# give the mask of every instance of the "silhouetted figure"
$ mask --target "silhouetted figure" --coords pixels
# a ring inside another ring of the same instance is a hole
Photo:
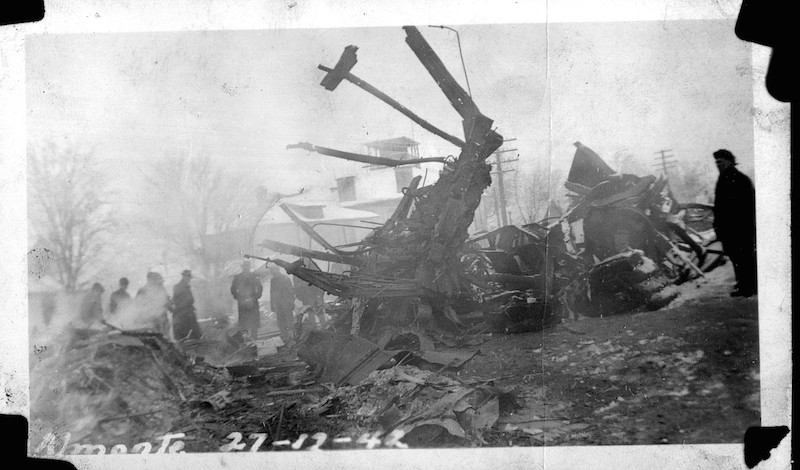
[[[84,326],[88,326],[97,321],[102,320],[102,296],[104,289],[100,283],[94,283],[90,290],[86,293],[81,302],[80,311],[80,321]]]
[[[291,343],[293,339],[293,330],[294,318],[293,314],[295,297],[293,284],[290,278],[282,273],[279,266],[273,265],[270,269],[272,276],[270,283],[270,308],[276,314],[276,318],[280,332],[282,341],[287,345]]]
[[[176,340],[191,339],[200,339],[202,335],[196,316],[194,304],[194,298],[192,293],[190,284],[192,275],[190,270],[183,270],[181,280],[173,288],[172,306],[173,318],[173,335]]]
[[[119,280],[119,289],[113,292],[110,297],[109,306],[109,312],[112,314],[116,313],[119,308],[122,307],[130,302],[131,298],[127,291],[127,288],[129,284],[129,280],[124,277]]]
[[[751,180],[736,168],[736,159],[732,153],[723,149],[713,153],[720,174],[715,190],[714,223],[717,239],[722,242],[723,248],[734,267],[737,282],[731,296],[751,297],[757,293],[756,250],[755,191]]]
[[[255,274],[250,271],[251,265],[249,261],[244,261],[241,266],[242,272],[234,276],[230,291],[233,297],[237,300],[238,305],[239,327],[248,330],[250,338],[255,339],[260,325],[259,308],[258,300],[263,295],[263,287],[260,280]]]

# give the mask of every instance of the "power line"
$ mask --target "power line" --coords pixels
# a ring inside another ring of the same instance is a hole
[[[507,203],[506,199],[505,190],[504,173],[516,171],[515,169],[509,169],[503,170],[503,164],[518,161],[518,158],[505,160],[501,159],[501,154],[510,152],[519,151],[515,147],[514,149],[498,150],[492,154],[495,158],[496,170],[490,173],[497,176],[498,184],[497,190],[498,196],[495,201],[496,211],[498,218],[498,224],[501,226],[505,226],[509,224],[508,217]],[[514,139],[509,139],[509,141],[516,140]]]
[[[672,149],[665,149],[655,152],[656,158],[656,163],[653,165],[660,168],[664,177],[669,179],[669,170],[676,168],[678,163],[674,155],[666,153],[672,151]]]

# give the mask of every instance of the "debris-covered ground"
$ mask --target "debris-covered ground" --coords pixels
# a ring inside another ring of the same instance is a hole
[[[32,359],[31,382],[42,385],[32,393],[32,449],[35,453],[118,452],[157,451],[166,434],[177,434],[186,451],[203,452],[253,450],[267,451],[311,448],[342,449],[382,446],[440,447],[445,446],[513,446],[740,442],[746,427],[759,424],[758,321],[756,300],[728,297],[733,278],[729,264],[698,281],[680,285],[680,297],[667,309],[567,322],[541,331],[513,335],[482,333],[462,336],[458,345],[424,327],[391,340],[399,347],[387,352],[388,361],[353,384],[321,381],[320,365],[299,360],[297,347],[247,361],[227,339],[220,340],[218,358],[233,357],[236,365],[212,366],[198,356],[186,355],[156,336],[114,331],[84,332],[60,353],[38,352]],[[68,445],[64,447],[64,432],[70,432]],[[105,446],[90,449],[76,444]]]
[[[34,454],[260,451],[389,447],[447,447],[740,442],[747,427],[759,424],[758,313],[755,299],[728,297],[734,278],[714,234],[711,206],[676,202],[666,179],[615,173],[597,154],[579,142],[566,185],[571,201],[564,214],[521,227],[509,226],[470,237],[467,231],[484,190],[491,184],[489,156],[503,143],[492,124],[450,74],[416,28],[406,26],[407,42],[463,120],[464,140],[442,132],[349,72],[356,63],[356,46],[348,46],[334,68],[319,66],[326,74],[321,84],[331,92],[344,80],[362,88],[462,150],[457,159],[446,162],[436,184],[419,187],[420,178],[413,179],[393,215],[353,249],[333,246],[283,204],[285,213],[326,252],[266,240],[261,246],[299,259],[260,258],[337,297],[315,315],[327,321],[322,329],[309,328],[300,310],[294,335],[276,354],[263,345],[274,332],[261,331],[254,341],[237,329],[204,332],[203,338],[172,343],[154,331],[122,330],[107,323],[66,331],[47,349],[34,349],[31,361],[31,448]],[[291,146],[364,163],[395,166],[400,162],[304,144]],[[345,273],[322,272],[311,260],[325,260],[349,266]]]

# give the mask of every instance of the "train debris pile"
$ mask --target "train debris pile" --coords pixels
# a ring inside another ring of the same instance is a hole
[[[438,181],[430,186],[419,188],[421,177],[413,179],[392,217],[362,241],[356,249],[345,251],[332,246],[291,212],[287,206],[282,207],[302,229],[330,253],[320,253],[268,241],[264,243],[265,247],[292,254],[347,263],[353,267],[349,275],[332,275],[304,267],[301,263],[291,264],[275,260],[290,273],[335,295],[352,300],[350,308],[352,334],[358,334],[362,323],[378,316],[412,314],[420,302],[430,307],[434,318],[441,323],[453,327],[457,322],[451,313],[453,302],[469,288],[469,282],[464,278],[459,254],[468,236],[467,232],[483,192],[491,184],[490,169],[485,160],[502,144],[502,137],[492,129],[493,121],[481,113],[472,99],[453,78],[416,28],[404,27],[407,43],[431,75],[463,120],[464,140],[445,133],[426,122],[386,95],[349,72],[356,63],[355,46],[347,47],[335,68],[319,67],[327,73],[321,85],[333,91],[343,79],[353,83],[390,105],[430,131],[461,148],[459,158],[446,163]],[[294,145],[336,157],[378,164],[387,164],[380,159],[304,144]],[[418,163],[412,159],[402,164]]]
[[[296,263],[269,259],[299,278],[339,297],[340,314],[334,316],[334,329],[348,326],[350,334],[376,340],[386,327],[400,328],[417,323],[429,313],[434,326],[445,332],[463,333],[481,322],[491,331],[516,332],[539,330],[564,319],[617,314],[644,308],[657,309],[669,303],[676,295],[669,286],[700,276],[723,261],[712,230],[695,230],[711,217],[710,207],[698,205],[682,208],[672,196],[666,179],[615,173],[596,153],[579,142],[566,184],[571,202],[564,216],[520,227],[508,226],[468,239],[467,231],[484,190],[491,184],[490,167],[485,160],[500,146],[503,138],[491,129],[492,121],[481,113],[469,95],[457,84],[416,28],[406,26],[407,42],[463,119],[464,141],[440,130],[350,72],[356,63],[356,46],[348,46],[334,68],[318,67],[327,73],[321,84],[332,92],[345,80],[374,95],[431,132],[462,149],[456,160],[430,159],[396,160],[352,153],[303,143],[288,146],[348,160],[387,166],[436,161],[445,164],[437,181],[431,186],[420,187],[420,177],[413,179],[392,216],[358,243],[345,248],[331,245],[285,205],[280,205],[290,218],[326,251],[310,250],[268,239],[261,244],[267,249],[300,257]],[[327,273],[311,267],[303,259],[330,261],[351,266],[344,274]]]
[[[493,291],[480,291],[487,320],[497,330],[513,332],[541,329],[562,319],[575,319],[585,316],[604,316],[644,309],[654,310],[666,305],[678,295],[672,286],[703,275],[724,261],[710,223],[712,217],[712,207],[694,204],[683,207],[673,198],[666,179],[616,173],[590,148],[576,141],[577,150],[565,185],[569,191],[570,205],[563,216],[519,227],[507,226],[469,240],[472,249],[464,254],[470,273],[497,286]]]
[[[153,429],[169,430],[180,416],[179,407],[197,383],[203,380],[201,375],[193,373],[192,366],[185,355],[158,333],[143,331],[100,331],[99,330],[73,330],[65,340],[61,351],[51,351],[32,364],[31,375],[36,386],[31,392],[31,408],[36,410],[38,419],[45,420],[56,427],[69,430],[74,441],[88,440],[119,443],[130,447],[153,436]],[[204,374],[219,375],[213,368],[206,368]],[[32,429],[38,424],[33,420]]]
[[[316,364],[313,349],[299,353],[304,361],[284,352],[222,367],[209,365],[203,357],[181,351],[183,345],[167,342],[158,332],[110,330],[72,330],[62,350],[40,358],[30,372],[40,386],[32,393],[34,441],[39,442],[34,453],[55,452],[55,439],[35,435],[40,428],[65,432],[62,453],[108,453],[112,448],[146,454],[153,450],[152,440],[161,434],[179,436],[187,451],[224,450],[232,430],[244,435],[260,435],[269,443],[314,430],[328,434],[354,434],[365,427],[385,436],[397,429],[422,446],[435,442],[481,442],[481,434],[496,423],[506,393],[484,383],[465,384],[440,374],[447,369],[457,370],[478,351],[467,354],[382,348],[363,339],[343,335],[333,338],[325,332],[315,332],[329,341],[328,347],[343,347],[341,360],[333,365],[330,351],[317,347],[317,358],[327,362]],[[368,346],[360,354],[347,344],[355,342]],[[389,339],[397,347],[411,345],[398,339]],[[358,375],[341,365],[355,364]],[[317,345],[325,342],[310,335]],[[264,450],[277,450],[267,445]]]

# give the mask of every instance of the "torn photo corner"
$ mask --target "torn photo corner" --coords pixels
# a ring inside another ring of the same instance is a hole
[[[50,7],[43,22],[0,30],[3,70],[2,151],[3,197],[2,278],[3,356],[0,367],[6,397],[0,410],[29,418],[28,456],[69,460],[78,467],[263,465],[452,467],[453,463],[533,468],[624,467],[691,461],[718,468],[744,468],[743,438],[750,427],[787,425],[791,392],[789,220],[789,111],[763,88],[769,50],[740,40],[734,31],[739,6],[654,1],[602,10],[588,2],[463,7],[452,2],[387,5],[286,1],[266,5],[222,3],[175,16],[177,5],[148,12],[106,4]],[[789,462],[783,445],[762,466]]]

